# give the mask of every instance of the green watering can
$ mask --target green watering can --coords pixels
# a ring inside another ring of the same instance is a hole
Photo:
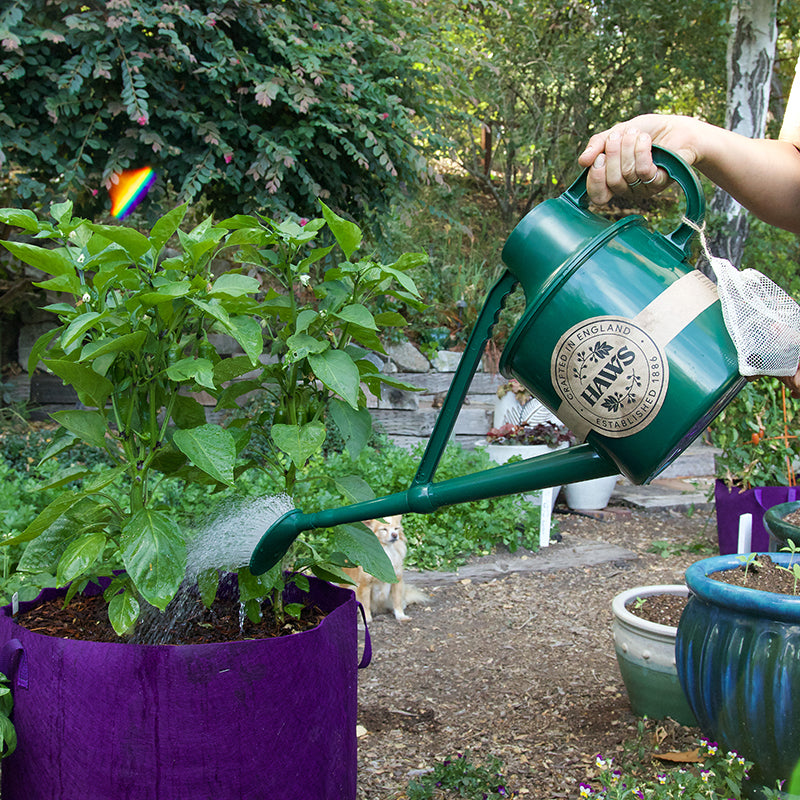
[[[683,190],[686,202],[685,219],[669,236],[648,230],[639,214],[613,221],[589,212],[585,171],[561,197],[545,201],[529,212],[509,236],[501,255],[507,269],[489,292],[468,342],[413,482],[408,490],[357,504],[306,514],[295,508],[282,516],[265,533],[251,556],[250,569],[257,575],[276,565],[301,531],[411,512],[428,513],[447,505],[524,492],[622,473],[636,485],[650,482],[694,440],[745,384],[737,369],[737,354],[725,327],[715,285],[688,263],[691,241],[705,214],[704,196],[693,170],[671,151],[653,147],[654,159]],[[502,354],[499,369],[506,378],[516,378],[584,443],[520,462],[437,483],[432,480],[481,357],[505,300],[519,282],[528,303]]]

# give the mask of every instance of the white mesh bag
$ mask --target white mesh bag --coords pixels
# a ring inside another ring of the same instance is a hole
[[[715,274],[725,324],[737,351],[739,372],[746,377],[758,375],[789,376],[797,372],[800,361],[800,305],[782,289],[763,274],[753,269],[738,270],[728,260],[715,257],[709,253],[703,229],[698,228],[704,252]]]

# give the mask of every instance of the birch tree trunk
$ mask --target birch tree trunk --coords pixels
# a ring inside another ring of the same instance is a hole
[[[751,138],[762,138],[765,132],[777,33],[777,0],[732,0],[730,17],[731,29],[727,55],[727,73],[728,77],[726,115],[726,128]],[[743,249],[749,229],[749,213],[727,193],[717,187],[708,210],[716,216],[722,215],[720,231],[711,237],[711,251],[714,255],[728,259],[736,266],[740,266]]]

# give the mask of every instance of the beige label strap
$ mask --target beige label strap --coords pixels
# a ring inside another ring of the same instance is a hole
[[[718,299],[716,286],[705,276],[695,269],[671,284],[632,319],[612,316],[594,317],[574,325],[561,336],[551,357],[551,381],[562,401],[556,414],[582,441],[593,429],[613,439],[632,435],[647,427],[657,415],[663,404],[669,382],[669,364],[663,348],[701,313]]]
[[[631,322],[646,331],[660,347],[664,347],[700,314],[719,299],[716,285],[707,277],[696,269],[674,282],[645,307]]]

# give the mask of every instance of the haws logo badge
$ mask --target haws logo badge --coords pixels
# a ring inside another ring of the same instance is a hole
[[[551,358],[551,381],[563,401],[586,427],[613,438],[621,438],[640,432],[654,419],[663,404],[669,380],[667,359],[664,353],[649,334],[629,319],[611,316],[602,316],[586,320],[570,328],[559,340]]]

